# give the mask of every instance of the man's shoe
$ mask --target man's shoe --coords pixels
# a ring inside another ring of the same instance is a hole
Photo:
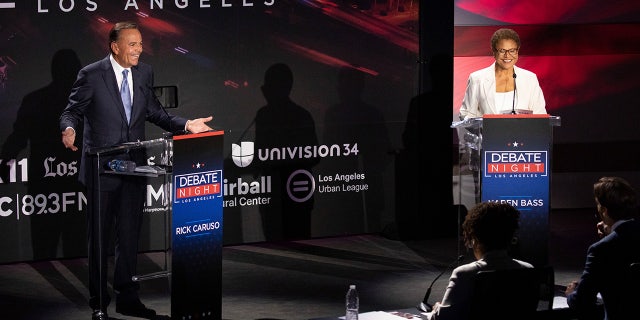
[[[97,310],[93,310],[92,316],[92,320],[108,320],[109,318],[106,312],[98,309]]]
[[[156,316],[156,312],[154,310],[147,308],[144,304],[139,301],[128,303],[122,303],[116,304],[116,312],[117,312],[123,315],[132,316],[141,318],[152,319]]]

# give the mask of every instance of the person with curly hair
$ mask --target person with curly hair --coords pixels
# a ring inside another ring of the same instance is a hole
[[[431,320],[460,319],[471,319],[469,312],[472,304],[473,288],[477,272],[484,270],[498,270],[522,268],[533,268],[533,264],[520,260],[511,258],[507,252],[512,243],[519,225],[520,213],[518,209],[506,202],[480,202],[470,209],[462,225],[463,236],[465,244],[473,253],[476,260],[459,266],[453,270],[443,297],[442,301],[434,303]]]

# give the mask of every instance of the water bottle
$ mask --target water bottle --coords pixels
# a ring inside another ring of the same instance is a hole
[[[109,160],[108,167],[112,170],[118,172],[132,172],[134,171],[136,166],[134,162],[125,160],[118,159],[114,159],[110,161]]]
[[[357,320],[359,312],[359,298],[357,290],[355,285],[350,285],[346,295],[346,313],[345,320]]]

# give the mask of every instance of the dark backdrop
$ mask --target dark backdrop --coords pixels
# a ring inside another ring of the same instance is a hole
[[[141,25],[144,45],[143,61],[154,65],[156,85],[177,85],[180,105],[169,111],[188,118],[214,115],[213,126],[224,131],[225,183],[224,243],[229,244],[285,239],[283,213],[310,217],[299,228],[309,230],[308,238],[381,231],[395,222],[394,193],[394,152],[399,149],[410,100],[419,92],[418,35],[419,1],[384,2],[366,1],[230,1],[85,1],[67,2],[22,1],[0,7],[0,69],[2,73],[0,92],[2,159],[3,174],[0,186],[0,231],[5,239],[0,246],[0,262],[8,262],[85,255],[85,195],[75,181],[79,156],[61,148],[57,119],[78,68],[107,55],[107,32],[116,20],[135,20]],[[291,98],[311,119],[305,122],[287,110],[268,108],[259,122],[254,121],[259,109],[267,104],[261,90],[266,69],[277,62],[290,66],[294,79]],[[162,178],[149,181],[142,248],[146,250],[163,249],[166,244]],[[148,127],[149,140],[163,135],[159,129]],[[257,126],[269,128],[257,134]]]
[[[224,244],[266,241],[264,225],[278,225],[287,201],[301,204],[310,220],[310,238],[381,231],[390,237],[420,238],[455,232],[457,209],[445,209],[452,204],[452,171],[457,165],[457,133],[449,128],[460,104],[468,72],[490,64],[489,37],[496,28],[507,25],[516,29],[524,40],[519,65],[538,73],[551,114],[562,117],[562,126],[554,130],[552,207],[580,207],[593,205],[589,186],[599,174],[620,174],[637,183],[638,143],[637,121],[639,56],[640,4],[627,1],[488,1],[460,0],[444,4],[439,1],[249,1],[232,0],[207,2],[141,1],[84,1],[71,4],[40,1],[4,2],[0,10],[0,134],[2,153],[0,193],[0,263],[85,255],[85,197],[75,180],[78,156],[61,149],[56,121],[77,68],[107,55],[107,32],[114,21],[129,19],[141,23],[144,42],[143,61],[154,65],[156,85],[176,85],[179,90],[179,107],[170,111],[189,118],[214,115],[213,126],[225,131],[225,184],[234,194],[225,193]],[[288,126],[295,127],[295,119],[283,122],[284,137],[261,150],[257,146],[255,115],[266,103],[260,88],[267,68],[278,61],[287,64],[295,74],[291,99],[310,113],[318,144],[300,143],[297,134],[286,135]],[[149,186],[143,249],[154,250],[165,248],[162,181],[151,180]],[[257,168],[285,166],[289,169],[267,174]],[[306,194],[288,184],[294,181],[310,186]],[[301,171],[293,170],[305,160],[318,163]],[[148,139],[159,138],[163,132],[149,127]],[[468,205],[464,199],[453,199],[454,204]],[[284,184],[273,184],[276,174]]]

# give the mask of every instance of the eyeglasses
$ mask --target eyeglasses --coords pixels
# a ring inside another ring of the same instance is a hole
[[[508,52],[511,55],[517,55],[519,49],[517,48],[514,48],[510,49],[496,49],[496,52],[502,55],[503,55]]]

